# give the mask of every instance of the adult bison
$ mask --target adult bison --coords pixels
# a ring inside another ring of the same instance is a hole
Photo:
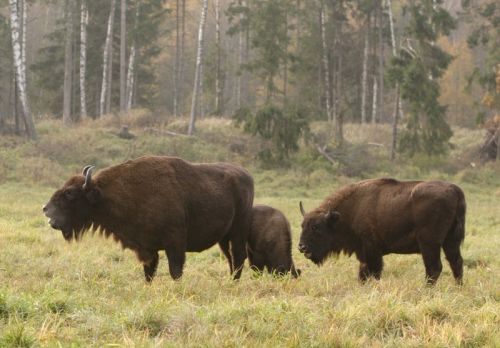
[[[247,244],[247,250],[250,266],[261,273],[266,267],[268,272],[280,275],[284,275],[289,272],[295,278],[300,275],[300,270],[296,270],[291,255],[291,232],[290,225],[283,213],[276,209],[266,205],[255,205],[253,208],[253,217]]]
[[[443,249],[458,284],[462,283],[463,262],[459,249],[465,234],[464,230],[466,206],[464,194],[460,188],[453,184],[440,181],[401,181],[383,178],[363,181],[345,186],[327,197],[319,207],[306,214],[301,203],[300,208],[304,217],[299,245],[299,249],[305,256],[316,264],[320,264],[331,254],[345,253],[349,255],[354,253],[360,262],[359,279],[364,282],[370,275],[379,280],[383,266],[382,256],[391,253],[403,254],[422,253],[428,284],[434,284],[442,271],[439,249]]]
[[[146,281],[152,281],[158,265],[158,251],[165,250],[168,260],[170,274],[174,280],[181,277],[187,251],[202,251],[218,243],[225,252],[235,279],[239,279],[246,256],[246,242],[251,221],[254,190],[252,176],[242,168],[228,163],[204,164],[193,164],[176,157],[146,156],[101,170],[92,177],[92,167],[87,166],[82,174],[74,176],[55,192],[43,209],[52,227],[61,231],[66,240],[80,239],[81,235],[92,226],[94,230],[99,229],[107,236],[111,235],[125,247],[135,251],[139,260],[143,263]]]

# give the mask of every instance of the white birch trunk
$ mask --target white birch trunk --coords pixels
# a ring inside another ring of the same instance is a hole
[[[86,88],[86,65],[87,35],[88,15],[88,11],[86,3],[87,0],[81,0],[80,29],[80,114],[82,119],[87,118]]]
[[[222,93],[221,70],[221,46],[220,23],[220,0],[215,0],[216,34],[217,63],[216,69],[215,88],[215,113],[218,115],[222,113],[222,108],[221,104],[222,100]]]
[[[396,86],[396,97],[393,117],[392,130],[392,137],[390,159],[394,160],[396,156],[397,144],[398,128],[398,124],[399,118],[403,119],[403,114],[402,103],[400,93],[400,87],[399,82]],[[394,23],[392,7],[392,0],[387,0],[386,4],[389,16],[389,20],[391,39],[391,43],[392,53],[395,58],[397,55],[396,40],[395,38]]]
[[[27,135],[32,139],[36,139],[37,137],[36,131],[30,109],[27,95],[25,73],[25,66],[23,66],[22,53],[22,47],[20,35],[20,27],[18,9],[18,2],[23,0],[9,0],[11,28],[11,34],[13,53],[13,58],[18,90],[26,128]]]
[[[112,40],[112,31],[114,19],[115,8],[115,4],[116,0],[112,0],[111,5],[110,14],[108,19],[107,30],[103,53],[103,65],[102,67],[103,73],[101,91],[100,99],[99,118],[104,114],[106,102],[106,96],[108,89],[108,79],[109,67],[110,51]]]
[[[201,73],[201,67],[203,59],[203,55],[204,33],[207,11],[208,4],[208,0],[203,0],[203,2],[199,24],[198,37],[197,53],[196,64],[195,79],[194,83],[192,101],[191,110],[190,121],[188,129],[188,135],[192,135],[195,131],[196,113],[197,106],[198,102],[199,93],[200,79],[202,78]]]
[[[107,79],[108,77],[107,85],[106,102],[105,113],[108,114],[111,112],[112,90],[113,76],[113,60],[114,52],[113,54],[114,49],[113,44],[113,28],[112,30],[111,39],[109,48],[108,57],[108,68]]]
[[[378,77],[374,76],[373,81],[373,97],[372,110],[371,123],[374,124],[376,123],[377,108],[378,88],[378,83],[377,78]]]
[[[363,60],[362,81],[361,83],[362,87],[361,104],[361,122],[362,124],[366,123],[366,103],[367,99],[368,71],[368,64],[369,42],[369,36],[370,18],[368,17],[365,30],[364,47]]]
[[[126,26],[126,22],[127,0],[121,0],[121,10],[120,33],[120,111],[124,112],[126,108],[126,47],[126,35],[127,31]]]
[[[243,53],[243,30],[244,29],[240,28],[238,34],[238,47],[237,51],[238,57],[238,72],[236,84],[236,107],[237,109],[241,108],[242,83],[242,75]],[[244,19],[242,14],[240,14],[240,24]],[[238,5],[242,6],[243,4],[240,0]]]
[[[68,0],[66,4],[66,22],[65,45],[65,62],[64,75],[63,98],[63,124],[67,126],[71,123],[71,107],[72,99],[73,55],[72,47],[74,23],[73,20],[73,15],[75,0]]]
[[[125,111],[127,112],[131,110],[132,104],[134,88],[136,56],[136,41],[134,37],[130,51],[127,75],[126,80],[126,92],[125,90],[126,98],[126,104]],[[137,5],[135,16],[135,26],[134,31],[138,25],[140,6],[140,1]]]
[[[176,30],[175,28],[176,36],[175,52],[174,71],[174,78],[173,83],[174,81],[173,100],[173,115],[176,116],[178,115],[178,100],[179,90],[178,92],[179,86],[179,73],[180,41],[180,0],[176,0]]]
[[[26,52],[27,20],[28,10],[27,6],[27,2],[26,0],[22,0],[22,11],[21,32],[22,36],[21,43],[21,55],[23,71],[23,78],[26,82],[27,84],[26,63]]]
[[[324,72],[325,96],[326,108],[328,121],[332,123],[332,103],[331,98],[330,75],[328,57],[328,49],[326,40],[326,36],[325,13],[323,4],[321,1],[320,23],[321,29],[322,51],[322,60]]]
[[[128,71],[127,75],[126,96],[126,107],[125,111],[127,112],[131,109],[134,86],[135,61],[136,51],[135,43],[133,43],[131,49],[129,60]]]

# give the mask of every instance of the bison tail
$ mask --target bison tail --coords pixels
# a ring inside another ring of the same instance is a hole
[[[458,186],[454,186],[457,193],[458,197],[457,207],[455,221],[450,237],[457,241],[460,241],[460,245],[464,241],[465,235],[465,226],[466,204],[465,197],[463,192]]]

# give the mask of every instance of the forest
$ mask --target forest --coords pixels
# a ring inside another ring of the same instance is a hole
[[[302,347],[499,346],[500,342],[500,137],[500,4],[492,0],[0,0],[0,347],[106,346],[147,347],[212,346]],[[94,172],[146,155],[175,156],[194,163],[230,162],[246,168],[255,182],[254,204],[267,204],[280,210],[290,224],[293,261],[301,276],[254,273],[246,262],[240,280],[232,281],[223,252],[217,246],[199,253],[187,252],[184,274],[179,281],[170,278],[166,253],[161,254],[156,279],[148,285],[133,252],[96,233],[87,233],[81,241],[69,243],[47,223],[42,208],[71,175],[80,175],[84,166],[95,166]],[[367,179],[388,177],[403,180],[444,180],[461,187],[467,203],[465,239],[461,245],[464,273],[462,286],[455,285],[452,272],[443,254],[443,273],[434,287],[427,286],[421,254],[385,256],[382,279],[358,282],[356,256],[341,254],[316,267],[299,249],[303,205],[307,211],[317,207],[327,195],[346,185]]]

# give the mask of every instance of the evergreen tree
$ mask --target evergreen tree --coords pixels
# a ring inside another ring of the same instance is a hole
[[[439,6],[442,1],[438,0],[423,0],[418,2],[412,1],[403,9],[408,17],[408,23],[405,29],[407,38],[401,49],[400,54],[392,59],[391,67],[388,73],[390,81],[394,84],[399,83],[402,100],[407,101],[408,109],[405,129],[401,134],[399,150],[412,156],[418,152],[424,152],[430,155],[442,154],[446,152],[452,132],[445,119],[446,107],[439,104],[438,100],[440,93],[438,80],[442,75],[453,58],[434,43],[440,35],[447,35],[454,27],[454,21],[448,12]]]

